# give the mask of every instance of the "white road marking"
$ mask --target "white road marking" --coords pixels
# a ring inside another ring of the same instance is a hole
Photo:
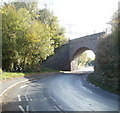
[[[59,105],[59,108],[62,109],[63,109],[62,105]]]
[[[29,85],[24,85],[19,88],[23,88]]]
[[[29,97],[30,101],[34,101],[33,100],[29,94]]]
[[[18,97],[18,101],[22,101],[20,95],[16,96]]]
[[[18,106],[23,113],[28,113],[29,109],[29,105],[26,106],[26,112],[25,109],[20,105],[18,105]]]
[[[44,98],[44,100],[47,100],[47,98]]]
[[[3,90],[1,94],[0,92],[0,97],[2,97],[7,91],[8,90],[17,85],[24,82],[29,81],[27,80],[29,79],[18,82],[14,84],[13,84],[4,90]]]
[[[89,91],[90,93],[94,93],[83,86],[81,86],[84,90]]]
[[[56,102],[56,100],[50,96],[51,99]]]
[[[25,97],[26,101],[30,101],[29,100],[27,96],[26,94]]]
[[[58,111],[60,111],[60,109],[56,106],[52,106]]]
[[[31,101],[33,101],[31,97],[30,100]]]
[[[20,105],[18,105],[20,109],[23,113],[25,113],[25,112],[24,108]]]
[[[29,109],[29,105],[26,106],[26,110],[28,113]]]

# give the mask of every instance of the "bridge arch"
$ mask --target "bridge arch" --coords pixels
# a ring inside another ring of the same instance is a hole
[[[81,47],[77,50],[76,50],[71,59],[70,65],[71,71],[78,70],[78,62],[79,58],[85,51],[90,50],[95,54],[93,50],[87,47]]]
[[[56,53],[45,61],[46,62],[43,62],[42,66],[48,68],[57,69],[55,70],[59,70],[70,71],[75,69],[71,68],[71,66],[74,61],[77,56],[78,55],[82,54],[85,50],[91,50],[95,53],[93,54],[96,54],[100,40],[100,37],[103,36],[104,36],[105,32],[101,32],[99,33],[94,34],[90,35],[89,35],[82,37],[71,40],[66,44],[58,48]]]
[[[86,47],[82,47],[77,50],[75,52],[72,57],[72,60],[76,59],[77,57],[81,55],[81,54],[87,50],[92,50]]]

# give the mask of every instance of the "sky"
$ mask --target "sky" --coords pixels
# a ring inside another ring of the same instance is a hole
[[[66,37],[71,40],[75,38],[80,38],[80,37],[104,31],[106,31],[106,27],[108,32],[110,29],[110,25],[106,23],[110,22],[115,11],[117,11],[118,7],[118,4],[119,0],[16,0],[19,1],[23,2],[26,1],[33,1],[38,2],[38,7],[43,8],[47,3],[47,8],[48,8],[51,10],[49,11],[53,11],[55,16],[57,16],[61,27],[64,27],[66,30]],[[95,57],[95,54],[89,50],[86,52],[89,58],[94,57]],[[0,0],[5,2],[16,1],[14,0]]]
[[[57,16],[61,27],[64,27],[66,30],[66,37],[70,39],[78,38],[83,36],[104,31],[106,31],[106,28],[109,28],[108,31],[110,30],[110,25],[106,23],[110,22],[113,15],[116,10],[117,12],[118,6],[118,4],[119,0],[16,0],[19,1],[23,1],[21,2],[28,1],[35,1],[39,3],[39,7],[41,8],[42,7],[46,4],[47,4],[47,7],[51,10],[49,11],[53,11],[55,16]],[[1,1],[16,1],[14,0],[0,0]]]
[[[109,26],[107,23],[112,20],[111,19],[115,11],[117,11],[118,7],[118,4],[119,0],[41,0],[42,4],[47,4],[47,7],[51,9],[50,10],[54,12],[55,16],[58,16],[59,22],[60,20],[60,25],[66,28],[66,34],[67,38],[73,39],[75,38],[79,38],[79,37],[87,35],[104,31],[106,31],[106,28],[110,28],[110,24]]]
[[[50,8],[51,12],[52,10],[57,17],[58,15],[59,22],[60,20],[60,25],[66,28],[66,37],[70,39],[71,40],[75,38],[78,38],[87,35],[104,31],[106,31],[106,27],[107,28],[109,32],[110,26],[109,24],[106,24],[111,21],[113,15],[118,8],[118,4],[119,0],[43,0],[42,3],[42,5],[47,4],[47,7]],[[95,54],[90,50],[88,50],[84,52],[86,52],[88,57],[91,58],[95,58]]]

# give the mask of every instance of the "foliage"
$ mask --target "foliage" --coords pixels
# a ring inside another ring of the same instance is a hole
[[[93,66],[95,65],[95,60],[91,59],[87,61],[89,62],[86,63],[86,65]]]
[[[120,15],[119,10],[117,11],[113,14],[112,20],[108,23],[111,25],[112,29],[113,32],[117,30],[120,30],[119,26],[120,28]]]
[[[96,85],[97,86],[109,91],[117,94],[120,94],[120,91],[118,89],[118,83],[119,85],[118,80],[119,79],[115,78],[113,79],[112,77],[112,79],[99,76],[95,77],[97,76],[92,74],[88,76],[90,82]],[[106,81],[107,81],[107,82],[106,83]]]
[[[120,34],[120,30],[119,25],[120,20],[119,15],[118,16],[114,16],[116,17],[112,19],[111,23],[113,30],[112,28],[112,33],[108,35],[106,35],[102,37],[101,38],[98,50],[96,56],[96,62],[95,60],[96,64],[94,74],[94,75],[90,77],[93,79],[91,79],[93,83],[96,83],[96,81],[99,85],[109,89],[110,89],[111,87],[112,91],[119,92],[120,94],[120,88],[118,86],[118,82],[120,79],[120,72],[118,68],[118,59],[120,58],[118,48],[120,43],[118,39]]]
[[[49,10],[45,8],[46,9],[39,10],[39,16],[40,14],[39,19],[42,23],[49,25],[48,26],[50,27],[51,35],[50,35],[52,40],[54,41],[54,45],[53,43],[54,47],[55,48],[56,48],[66,43],[67,41],[67,39],[65,37],[64,32],[65,34],[65,29],[60,27],[59,24],[58,18],[55,16],[54,17],[54,13],[49,11]]]
[[[102,70],[102,71],[101,75],[104,76],[108,76],[106,77],[113,78],[118,77],[117,70],[118,72],[117,68],[118,70],[118,48],[117,44],[118,45],[116,41],[114,40],[118,37],[114,37],[113,35],[108,35],[110,36],[106,36],[105,38],[101,40],[98,51],[96,56],[97,64],[96,67],[97,65],[98,65],[100,70]],[[96,72],[97,70],[97,66],[96,68]]]
[[[37,71],[40,69],[40,66],[39,66],[41,62],[54,53],[54,49],[58,46],[62,44],[63,44],[64,41],[63,40],[64,34],[59,25],[55,16],[52,15],[54,19],[51,25],[46,24],[39,19],[37,18],[41,15],[40,14],[38,15],[36,11],[36,6],[33,5],[35,4],[28,4],[22,3],[22,7],[20,3],[14,3],[14,5],[6,4],[0,10],[0,14],[2,14],[2,45],[2,60],[3,70],[10,71],[28,71],[32,70]],[[55,45],[56,39],[53,39],[53,36],[59,41]],[[56,30],[50,30],[56,28],[58,29]],[[56,38],[55,35],[56,34],[60,34],[61,32],[61,35],[56,35]]]
[[[78,61],[78,66],[83,66],[90,65],[94,65],[94,59],[88,57],[86,52],[83,52],[79,58]]]
[[[85,66],[85,65],[88,60],[88,58],[86,52],[83,52],[79,58],[78,63],[79,66]]]
[[[40,65],[41,71],[39,72],[59,72],[59,70],[55,70],[55,69],[48,68],[41,66]]]
[[[15,78],[20,77],[27,75],[30,75],[26,73],[17,73],[13,72],[15,73],[8,72],[4,72],[3,72],[1,77],[0,75],[0,82],[2,80],[6,80]]]
[[[2,73],[2,69],[0,69],[0,75]]]
[[[37,10],[37,3],[35,2],[12,2],[11,5],[17,9],[15,10],[18,10],[22,8],[23,8],[27,9],[32,16],[32,19],[37,18],[38,18],[38,16],[36,12]]]
[[[103,72],[100,74],[99,75],[105,76],[109,78],[118,78],[119,73],[118,66],[118,61],[119,57],[118,52],[118,44],[119,46],[118,36],[120,35],[120,31],[119,27],[116,26],[120,23],[117,22],[120,22],[119,18],[120,19],[117,15],[117,18],[115,15],[115,20],[113,17],[112,23],[115,22],[113,23],[115,24],[111,24],[114,29],[113,29],[112,33],[101,38],[101,41],[99,45],[98,51],[96,57],[97,64],[96,66],[96,70],[94,71],[98,72],[98,70],[100,70]],[[116,20],[118,21],[115,21]]]

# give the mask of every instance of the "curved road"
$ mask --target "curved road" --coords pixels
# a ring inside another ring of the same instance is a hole
[[[102,89],[93,85],[86,80],[87,75],[83,74],[58,74],[60,75],[55,75],[47,77],[37,80],[31,81],[17,85],[17,86],[9,90],[3,99],[4,103],[3,104],[3,111],[23,111],[21,112],[28,111],[76,111],[118,111],[118,96]]]

